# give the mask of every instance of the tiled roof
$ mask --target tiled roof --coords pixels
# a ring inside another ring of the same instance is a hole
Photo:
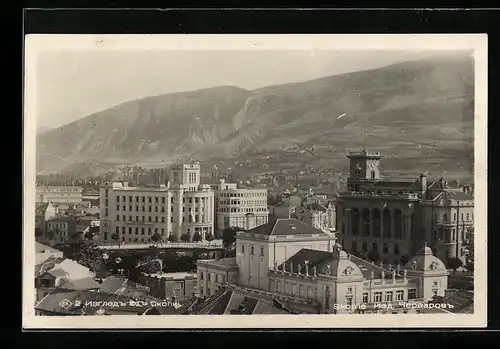
[[[97,281],[93,280],[95,279],[90,277],[88,278],[73,280],[69,281],[61,285],[60,288],[71,290],[84,290],[99,289],[100,285]]]
[[[272,299],[261,299],[257,296],[251,296],[240,290],[229,287],[221,289],[215,294],[205,300],[200,300],[198,304],[193,307],[191,311],[182,313],[202,315],[200,314],[212,315],[231,314],[240,315],[263,314],[289,314],[291,313],[277,306]]]
[[[35,277],[39,276],[44,273],[50,270],[63,261],[64,261],[65,258],[59,257],[49,257],[49,258],[40,264],[36,265],[35,268]]]
[[[293,264],[294,272],[298,272],[298,264],[304,265],[306,261],[309,266],[309,272],[312,276],[312,267],[318,266],[324,262],[328,261],[332,259],[332,253],[325,251],[316,250],[308,249],[301,249],[278,267],[278,269],[282,269],[284,263],[287,271],[291,262]],[[304,270],[301,271],[304,272]]]
[[[313,271],[312,269],[315,265],[319,274],[321,267],[330,262],[334,259],[332,252],[308,249],[301,249],[278,267],[279,271],[282,269],[284,263],[286,271],[290,269],[290,263],[292,263],[295,274],[298,272],[298,265],[301,264],[301,272],[305,273],[304,266],[307,261],[309,268],[309,274],[312,275]],[[384,272],[386,277],[391,277],[392,274],[387,265],[381,266],[362,259],[353,255],[349,255],[350,260],[359,267],[365,279],[370,279],[372,270],[375,278],[380,278],[382,271]],[[395,269],[397,265],[393,265],[392,268]],[[396,277],[401,277],[401,275],[397,275]],[[401,274],[403,270],[401,266]]]
[[[411,189],[415,188],[415,189],[420,187],[420,185],[418,181],[379,181],[372,186],[375,188],[391,188],[400,189],[398,188],[405,189]]]
[[[299,220],[295,219],[290,219],[278,218],[267,223],[263,225],[259,226],[245,232],[254,234],[274,236],[299,235],[311,235],[316,234],[327,235],[320,230],[313,227]]]
[[[55,268],[50,270],[46,273],[48,273],[55,277],[63,277],[68,275],[68,273],[64,270],[60,268]]]
[[[133,298],[142,298],[149,292],[149,288],[140,284],[127,279],[121,276],[117,276],[111,275],[106,278],[99,288],[99,292],[104,293],[113,294],[117,294],[128,297]]]

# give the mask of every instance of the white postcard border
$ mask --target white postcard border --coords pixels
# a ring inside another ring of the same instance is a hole
[[[329,34],[315,35],[250,35],[27,35],[25,43],[24,109],[23,208],[23,328],[74,329],[154,328],[158,329],[181,328],[270,328],[275,329],[298,328],[386,328],[412,327],[429,328],[462,328],[485,327],[487,322],[486,310],[487,280],[487,113],[487,34],[391,34],[333,35]],[[121,50],[125,51],[148,50],[299,50],[424,50],[428,51],[473,50],[475,61],[475,265],[474,314],[419,314],[307,315],[175,315],[153,316],[117,315],[109,316],[35,316],[34,269],[35,249],[34,228],[36,164],[36,63],[38,53],[42,51],[58,51],[62,50],[84,51],[95,50]]]

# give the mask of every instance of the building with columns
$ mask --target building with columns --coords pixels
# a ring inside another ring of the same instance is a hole
[[[189,234],[192,238],[197,232],[204,240],[206,234],[213,234],[214,200],[214,194],[209,185],[200,185],[200,167],[198,163],[176,165],[171,168],[169,183],[156,187],[131,187],[125,182],[107,183],[100,188],[100,241],[108,242],[115,241],[111,238],[115,233],[119,235],[119,241],[125,243],[152,242],[151,238],[155,233],[160,235],[163,241],[167,241],[170,235],[174,235],[177,241],[182,235]]]
[[[400,181],[382,180],[380,174],[380,161],[382,157],[380,153],[363,150],[349,153],[349,177],[346,191],[338,194],[336,202],[337,214],[337,227],[339,231],[339,239],[350,253],[367,259],[396,264],[404,264],[416,254],[417,248],[427,241],[434,254],[444,261],[456,257],[464,261],[467,253],[465,246],[468,232],[473,230],[474,211],[474,201],[473,190],[467,186],[462,186],[456,181],[450,184],[442,178],[436,181],[428,182],[427,176],[424,172],[415,181]]]
[[[236,239],[236,257],[217,260],[199,260],[197,270],[200,298],[212,297],[228,287],[238,287],[254,294],[273,298],[287,304],[289,309],[295,313],[376,313],[418,312],[421,307],[409,307],[412,303],[426,304],[436,297],[443,297],[448,286],[448,272],[443,262],[433,254],[431,249],[425,245],[416,256],[403,266],[370,262],[346,252],[331,236],[296,219],[279,219],[247,231],[238,232]]]

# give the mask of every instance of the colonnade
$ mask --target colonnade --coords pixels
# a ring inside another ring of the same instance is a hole
[[[386,207],[381,209],[377,208],[368,208],[364,207],[360,208],[354,206],[344,210],[343,223],[343,234],[355,236],[381,238],[399,240],[404,240],[410,237],[414,218],[411,213],[403,211],[397,208],[391,209]]]

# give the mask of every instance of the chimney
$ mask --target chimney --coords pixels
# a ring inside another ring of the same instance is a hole
[[[421,195],[423,196],[427,190],[427,177],[425,173],[421,173],[420,177]]]

